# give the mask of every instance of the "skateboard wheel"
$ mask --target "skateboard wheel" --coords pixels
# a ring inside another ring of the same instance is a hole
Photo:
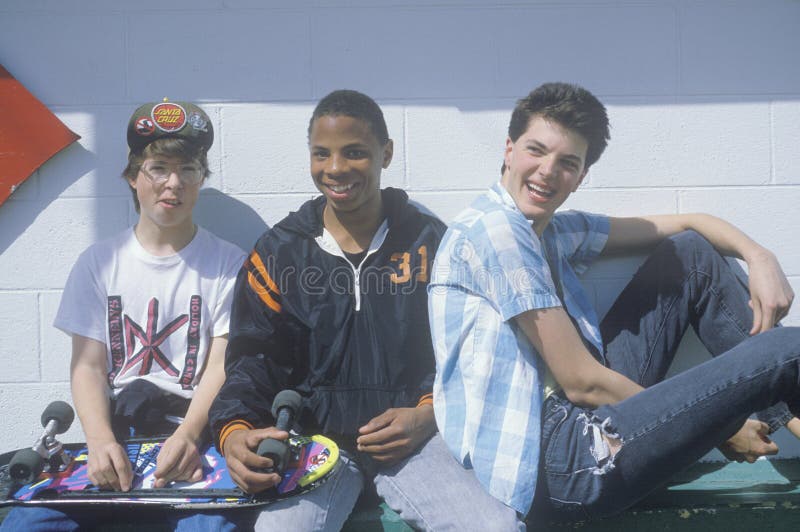
[[[258,455],[272,460],[273,464],[272,472],[282,474],[288,463],[289,447],[287,442],[270,438],[268,438],[261,441],[257,450]]]
[[[22,449],[15,454],[9,465],[9,474],[15,480],[23,484],[27,484],[33,482],[43,470],[43,458],[35,451],[31,449]]]
[[[42,427],[46,427],[51,420],[55,420],[57,423],[56,434],[60,434],[67,431],[71,425],[74,419],[74,410],[69,404],[63,401],[54,401],[49,404],[44,411],[41,418]]]
[[[272,412],[273,417],[278,418],[281,409],[288,408],[291,410],[291,417],[293,417],[299,410],[302,403],[302,396],[296,391],[287,389],[278,393],[273,401],[271,412]],[[287,430],[288,426],[284,428],[280,430]]]

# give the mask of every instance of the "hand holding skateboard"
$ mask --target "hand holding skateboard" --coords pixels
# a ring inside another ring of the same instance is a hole
[[[87,468],[88,477],[94,485],[102,489],[111,489],[118,491],[126,492],[130,490],[133,482],[133,474],[130,462],[125,450],[114,438],[109,440],[87,440],[88,457]]]
[[[105,505],[132,507],[144,505],[178,509],[208,509],[266,505],[273,501],[297,495],[313,489],[327,479],[338,459],[339,450],[334,442],[320,435],[308,437],[289,434],[274,427],[250,431],[234,431],[225,442],[225,450],[230,453],[228,466],[214,446],[199,448],[202,464],[202,477],[199,481],[177,482],[161,487],[155,474],[158,457],[165,444],[164,438],[140,438],[115,443],[123,452],[133,477],[130,491],[124,492],[100,489],[100,481],[90,479],[87,467],[91,453],[97,452],[96,447],[90,452],[85,444],[62,444],[55,439],[55,435],[66,431],[75,416],[69,404],[57,402],[46,409],[42,419],[45,431],[32,448],[0,455],[0,505],[92,506]],[[282,451],[284,444],[289,451],[274,458],[261,457],[255,452],[263,440],[278,440]],[[281,414],[283,401],[275,401],[277,417],[288,428],[300,401],[289,401],[293,413]],[[256,479],[233,480],[237,468]],[[275,467],[283,459],[283,472],[262,473],[262,469]],[[246,495],[237,484],[248,491],[257,495]],[[239,458],[240,449],[244,458]]]
[[[276,486],[281,480],[281,476],[272,470],[273,462],[268,458],[259,456],[256,451],[261,441],[269,438],[286,440],[289,436],[288,432],[279,431],[273,427],[263,429],[237,430],[231,433],[225,441],[223,450],[229,473],[234,482],[246,493],[256,494]]]
[[[292,390],[284,390],[277,394],[273,402],[272,413],[276,421],[275,426],[263,429],[245,430],[237,430],[230,434],[225,442],[224,452],[231,476],[237,484],[247,493],[258,493],[277,485],[281,480],[281,474],[285,471],[289,458],[288,432],[300,407],[302,399],[298,393]]]
[[[174,481],[182,481],[199,482],[203,476],[203,466],[200,453],[194,440],[189,437],[178,428],[163,444],[157,460],[157,467],[155,473],[156,480],[155,487],[162,488],[167,486]]]
[[[272,414],[276,421],[275,428],[280,431],[288,433],[294,423],[295,417],[300,408],[302,400],[301,396],[293,390],[283,390],[277,394],[273,402]],[[289,447],[284,438],[279,439],[268,437],[259,444],[257,454],[272,461],[274,471],[280,474],[284,471],[288,463],[289,455]]]

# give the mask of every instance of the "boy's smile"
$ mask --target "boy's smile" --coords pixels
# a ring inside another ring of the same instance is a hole
[[[382,169],[388,167],[392,156],[392,142],[381,145],[366,121],[343,115],[325,115],[314,120],[309,138],[311,174],[318,189],[327,198],[329,207],[339,211],[352,212],[366,206],[374,206],[380,203],[380,177]]]
[[[544,230],[556,210],[581,183],[586,174],[584,163],[588,146],[586,139],[581,135],[541,116],[533,116],[528,128],[515,142],[507,138],[505,156],[506,170],[501,181],[525,217],[534,222],[534,229],[539,235]]]

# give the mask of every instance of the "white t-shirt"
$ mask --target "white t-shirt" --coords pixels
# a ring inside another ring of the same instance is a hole
[[[144,250],[131,228],[114,237],[92,245],[81,254],[67,280],[54,326],[71,335],[76,334],[101,341],[107,348],[110,387],[115,397],[128,383],[139,378],[148,380],[170,393],[189,398],[198,382],[207,356],[211,338],[228,334],[231,304],[236,276],[246,256],[241,249],[199,227],[196,234],[188,245],[175,255],[164,257],[153,256]]]

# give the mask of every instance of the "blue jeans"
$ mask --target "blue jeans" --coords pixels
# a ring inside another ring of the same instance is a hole
[[[800,411],[800,328],[778,328],[750,337],[752,317],[746,288],[724,260],[705,239],[693,232],[686,232],[664,241],[645,262],[600,324],[606,352],[594,353],[603,363],[647,388],[622,402],[590,410],[575,406],[558,394],[545,401],[543,416],[541,472],[531,516],[536,521],[545,513],[566,519],[585,519],[612,515],[632,505],[736,433],[748,417],[755,412],[774,430]],[[666,374],[683,335],[690,325],[714,358],[665,381]],[[602,435],[614,437],[623,443],[616,456],[608,454]]]
[[[373,480],[378,494],[383,497],[387,505],[416,530],[456,531],[474,530],[506,532],[524,529],[524,524],[518,520],[516,512],[488,494],[481,486],[472,472],[465,469],[453,458],[440,436],[436,434],[409,457],[388,468],[379,468]],[[339,463],[331,478],[313,491],[268,505],[260,511],[255,527],[255,531],[293,530],[340,531],[368,480],[358,466],[346,453],[342,452]]]
[[[215,513],[150,510],[146,506],[138,510],[126,509],[122,510],[99,507],[92,508],[61,510],[53,508],[28,506],[14,508],[0,524],[0,532],[61,532],[83,530],[93,530],[114,523],[141,524],[143,529],[170,529],[182,532],[195,532],[234,531],[239,529],[232,519],[235,512]]]

